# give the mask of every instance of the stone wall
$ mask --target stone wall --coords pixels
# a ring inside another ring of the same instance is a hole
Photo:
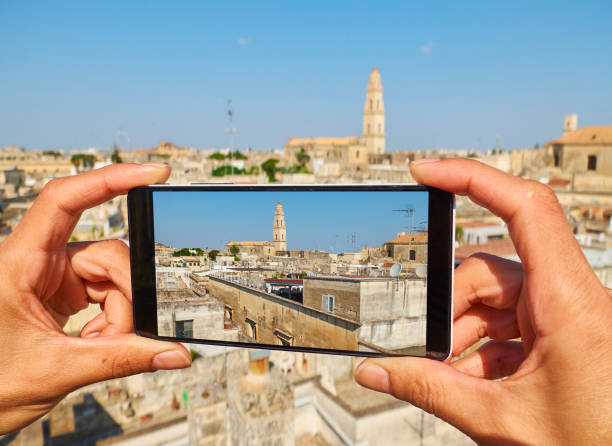
[[[359,325],[346,319],[314,309],[290,300],[267,293],[245,287],[217,278],[211,277],[209,289],[211,296],[232,308],[232,322],[240,327],[241,331],[250,335],[251,328],[247,320],[254,322],[256,326],[255,341],[259,343],[274,345],[280,345],[279,332],[292,338],[291,345],[295,346],[315,348],[330,348],[344,350],[357,350],[357,332]]]

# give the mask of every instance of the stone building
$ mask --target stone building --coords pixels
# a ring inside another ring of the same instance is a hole
[[[283,208],[280,201],[276,204],[274,216],[273,231],[273,239],[274,247],[276,251],[276,255],[287,254],[287,243],[286,228]]]
[[[251,255],[255,255],[261,258],[271,257],[274,256],[276,251],[273,243],[269,241],[230,241],[226,245],[226,251],[231,252],[232,246],[236,246],[239,251],[236,252],[241,253],[246,253]]]
[[[387,255],[395,261],[404,262],[410,262],[427,264],[428,233],[410,233],[400,232],[395,239],[388,241],[383,244],[383,248]]]
[[[375,66],[370,74],[366,92],[363,114],[363,129],[362,136],[336,137],[290,138],[285,145],[284,149],[286,157],[291,160],[296,159],[296,155],[302,148],[310,155],[314,168],[323,163],[337,163],[339,167],[339,173],[346,168],[361,171],[368,163],[369,155],[379,155],[385,153],[385,117],[383,97],[383,89],[379,71]]]
[[[288,446],[294,445],[294,398],[293,389],[287,377],[277,368],[270,370],[269,359],[270,352],[266,350],[250,350],[249,355],[250,360],[248,373],[229,382],[227,403],[228,409],[228,419],[230,427],[230,444],[238,446],[257,446],[261,445]]]
[[[563,136],[546,144],[552,151],[554,167],[559,167],[563,172],[574,173],[587,173],[599,175],[612,175],[612,125],[606,126],[591,126],[577,129],[577,115],[570,115],[565,118]]]
[[[226,251],[231,252],[233,246],[237,247],[239,253],[245,253],[251,255],[255,255],[261,258],[277,256],[288,256],[286,228],[284,213],[282,205],[279,201],[276,205],[274,215],[272,237],[272,241],[229,241],[226,245]]]
[[[367,88],[363,114],[363,140],[367,149],[369,154],[383,154],[385,151],[385,117],[383,97],[383,89],[380,74],[375,66],[371,71]]]
[[[209,285],[210,296],[223,304],[234,326],[254,342],[272,345],[280,345],[347,350],[374,351],[391,350],[421,354],[425,344],[426,284],[424,280],[395,279],[387,277],[362,277],[324,276],[308,277],[303,280],[303,298],[301,302],[253,288],[211,275]]]
[[[381,347],[388,350],[401,351],[413,353],[424,353],[425,339],[426,307],[427,289],[425,280],[418,279],[412,280],[384,277],[330,277],[319,276],[304,278],[303,306],[318,309],[359,323],[358,339],[360,351],[371,351]]]

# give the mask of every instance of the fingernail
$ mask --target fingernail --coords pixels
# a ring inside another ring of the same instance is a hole
[[[167,370],[184,368],[188,367],[191,363],[191,358],[184,353],[177,351],[168,351],[157,354],[153,359],[152,366],[153,370]]]
[[[423,159],[415,160],[410,163],[412,165],[416,165],[430,163],[438,162],[441,160],[437,159],[433,159],[425,158]]]
[[[167,164],[153,163],[144,163],[146,164],[142,164],[142,166],[158,168],[157,169],[163,168],[167,168],[168,166]]]
[[[362,363],[357,369],[355,373],[355,377],[360,384],[370,389],[386,393],[390,393],[390,386],[389,375],[387,371],[378,365],[367,363]]]
[[[89,333],[84,336],[86,338],[91,338],[99,336],[102,333],[99,331],[94,331],[96,332]]]

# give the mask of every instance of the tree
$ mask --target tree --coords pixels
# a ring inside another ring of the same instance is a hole
[[[111,162],[114,163],[121,163],[123,162],[122,159],[119,154],[119,149],[117,145],[115,144],[114,144],[112,149],[111,158]]]
[[[456,226],[455,231],[455,239],[456,241],[460,241],[463,239],[464,235],[464,230],[462,226]]]
[[[238,246],[236,245],[231,245],[230,249],[230,253],[236,257],[240,250]]]
[[[296,158],[298,162],[302,167],[306,167],[306,164],[310,161],[310,157],[303,147],[301,147],[299,151],[296,154]]]
[[[270,158],[263,163],[261,164],[261,168],[266,174],[270,183],[276,182],[275,174],[277,170],[277,165],[279,161],[278,159]]]
[[[216,152],[208,156],[208,159],[213,160],[223,160],[227,157],[226,156],[219,152]]]
[[[216,261],[216,258],[220,251],[215,249],[216,250],[213,250],[209,251],[208,256],[210,260],[215,261]]]

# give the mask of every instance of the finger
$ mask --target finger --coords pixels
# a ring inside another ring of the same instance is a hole
[[[458,356],[466,349],[481,339],[488,337],[498,340],[505,340],[517,338],[520,334],[515,310],[499,310],[478,304],[466,312],[454,321],[453,330],[453,356]]]
[[[26,244],[28,249],[41,249],[47,251],[63,248],[70,236],[80,216],[81,212],[109,200],[118,195],[125,194],[132,188],[166,181],[169,175],[170,170],[168,166],[152,164],[116,164],[74,176],[54,179],[45,186],[14,232],[14,237]]]
[[[523,265],[524,275],[538,278],[524,283],[528,290],[524,304],[533,319],[533,323],[543,335],[552,333],[572,322],[574,316],[572,311],[566,311],[568,307],[582,310],[586,306],[594,310],[602,301],[602,286],[584,256],[566,220],[561,207],[552,189],[538,182],[515,177],[474,160],[464,159],[449,159],[438,161],[411,163],[412,174],[419,182],[454,193],[468,196],[477,203],[487,208],[500,217],[508,224],[509,232]],[[520,320],[521,328],[527,324],[527,320]]]
[[[522,286],[523,276],[522,268],[520,263],[483,253],[477,253],[467,258],[455,271],[453,301],[454,318],[456,319],[471,307],[479,303],[498,309],[507,309],[514,308]]]
[[[87,307],[91,299],[102,304],[109,287],[118,288],[131,302],[131,289],[129,249],[122,241],[116,240],[105,240],[107,241],[70,243],[65,250],[69,260],[57,292],[47,298],[41,298],[47,307],[51,309],[56,313],[66,316],[70,316]],[[96,288],[85,289],[84,281],[91,283],[98,282],[107,282],[106,288],[100,288],[102,294],[95,298]]]
[[[476,377],[490,379],[496,379],[508,376],[514,373],[519,367],[525,358],[523,346],[521,342],[511,341],[501,341],[493,340],[485,344],[476,351],[467,356],[452,363],[452,367],[463,373]]]
[[[509,231],[525,270],[537,270],[548,271],[551,258],[559,264],[563,264],[574,270],[576,262],[582,262],[586,269],[588,265],[569,226],[554,192],[547,186],[535,181],[522,179],[503,172],[478,161],[466,159],[450,159],[438,161],[411,162],[411,170],[416,181],[454,193],[468,196],[475,202],[485,207],[503,219],[508,225]]]
[[[191,357],[189,353],[181,344],[157,341],[132,334],[121,334],[109,336],[101,336],[89,338],[66,338],[60,348],[63,361],[68,366],[58,369],[57,386],[67,392],[92,383],[151,371],[185,368],[191,364]]]
[[[108,282],[104,282],[96,283],[86,282],[85,287],[92,301],[97,302],[103,307],[103,312],[98,316],[101,320],[94,322],[92,319],[92,325],[87,327],[85,333],[87,336],[104,335],[108,335],[133,332],[132,306],[130,301],[118,289]]]
[[[362,385],[371,389],[387,393],[406,401],[454,425],[469,435],[473,435],[477,428],[482,435],[494,430],[495,426],[487,422],[488,418],[482,414],[496,414],[502,412],[501,408],[505,402],[493,386],[494,382],[478,379],[460,372],[444,363],[422,358],[401,357],[403,358],[370,358],[361,363],[355,373],[356,380]]]
[[[86,281],[91,282],[97,282],[110,281],[125,295],[131,299],[131,283],[129,249],[125,243],[119,240],[104,240],[106,241],[77,243],[68,245],[67,251],[72,269],[77,276]]]
[[[91,320],[85,324],[80,333],[80,337],[84,338],[88,337],[92,337],[99,336],[108,324],[105,313],[102,312],[97,315]]]

